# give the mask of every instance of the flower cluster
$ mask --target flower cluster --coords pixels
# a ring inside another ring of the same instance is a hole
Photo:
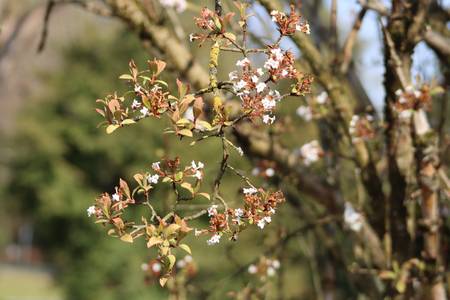
[[[264,257],[261,257],[258,263],[249,265],[248,269],[248,273],[254,275],[258,275],[260,278],[273,277],[276,275],[276,271],[280,268],[281,265],[278,259],[270,259],[263,256]]]
[[[118,236],[122,238],[126,234],[126,230],[130,228],[133,224],[122,219],[122,216],[124,209],[131,205],[136,203],[131,194],[128,185],[124,180],[120,179],[119,187],[115,187],[115,192],[111,195],[108,193],[104,193],[96,198],[95,205],[91,206],[87,209],[87,213],[88,217],[95,216],[97,220],[96,222],[105,225],[109,224],[113,227],[109,234]]]
[[[431,99],[430,90],[427,85],[423,85],[420,89],[416,89],[411,86],[406,87],[405,90],[400,89],[395,92],[396,96],[398,97],[396,102],[394,104],[394,108],[398,113],[400,119],[409,119],[411,116],[413,111],[420,108],[424,108],[428,107],[431,103]]]
[[[159,0],[161,5],[166,8],[173,8],[179,13],[181,13],[185,11],[187,7],[187,3],[186,0]]]
[[[276,212],[278,205],[285,201],[284,196],[281,191],[270,193],[263,190],[251,187],[243,189],[244,197],[244,207],[240,208],[228,208],[225,212],[221,213],[218,212],[218,206],[216,205],[211,206],[208,210],[208,215],[210,218],[210,226],[208,232],[212,233],[212,237],[207,241],[208,245],[218,244],[223,234],[230,233],[233,239],[236,239],[239,233],[249,225],[256,224],[260,229],[264,229],[264,227],[272,221],[272,217]]]
[[[272,18],[272,21],[276,23],[281,34],[282,35],[291,35],[298,31],[302,32],[306,34],[310,34],[310,28],[309,24],[305,21],[301,21],[301,16],[296,13],[294,5],[290,5],[290,14],[286,15],[285,13],[274,10],[270,14]]]
[[[242,107],[244,111],[249,111],[249,117],[262,116],[263,123],[272,124],[275,120],[274,111],[278,102],[283,98],[278,91],[270,87],[269,83],[275,83],[281,79],[296,79],[300,76],[294,65],[295,60],[292,52],[282,50],[277,45],[272,47],[268,47],[267,54],[268,57],[264,64],[263,68],[253,68],[250,61],[247,57],[237,61],[236,66],[239,67],[239,71],[234,71],[229,74],[229,78],[233,83],[233,88],[235,93],[242,101]]]
[[[168,99],[169,92],[160,85],[167,86],[165,82],[157,79],[160,74],[165,68],[166,63],[156,59],[152,61],[148,61],[148,65],[149,69],[144,71],[139,71],[133,60],[129,64],[130,74],[122,74],[119,79],[127,80],[133,88],[134,97],[131,103],[124,97],[118,97],[117,94],[108,95],[105,99],[98,99],[97,102],[103,105],[102,109],[96,109],[97,112],[105,118],[107,126],[107,133],[111,133],[118,128],[123,126],[132,124],[139,120],[149,116],[158,117],[172,107]]]
[[[298,154],[301,158],[306,166],[308,166],[317,161],[324,155],[324,153],[318,141],[314,140],[310,142],[305,144],[297,150]]]
[[[197,27],[207,32],[205,33],[196,33],[190,35],[190,41],[198,40],[202,43],[207,39],[216,36],[229,37],[225,31],[227,24],[229,24],[231,19],[234,15],[234,13],[228,13],[223,16],[219,16],[216,12],[204,7],[200,12],[200,17],[194,17],[194,20]]]
[[[366,140],[374,138],[375,134],[375,131],[373,127],[373,123],[374,119],[372,115],[366,114],[367,115],[363,116],[354,115],[351,120],[349,126],[349,132],[352,137],[352,141],[355,142],[359,140]]]
[[[299,106],[296,111],[297,115],[304,119],[307,122],[324,114],[325,112],[325,105],[327,104],[328,100],[328,95],[325,91],[321,92],[318,96],[314,97],[305,105]]]

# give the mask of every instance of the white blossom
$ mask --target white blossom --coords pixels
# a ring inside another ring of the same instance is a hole
[[[305,33],[309,35],[310,33],[310,26],[307,22],[306,24],[297,24],[296,26],[296,30],[299,31],[303,31],[303,28],[305,28]]]
[[[204,168],[204,164],[203,163],[199,161],[198,163],[194,163],[196,162],[194,161],[191,162],[191,167],[196,170],[202,169]]]
[[[261,69],[263,68],[257,68],[256,72],[258,76],[262,76],[264,73],[265,72]]]
[[[159,161],[157,162],[153,162],[152,165],[152,169],[156,171],[159,170],[160,170],[160,163]]]
[[[149,112],[148,108],[147,107],[143,107],[140,111],[140,112],[144,118],[145,117],[148,116]]]
[[[255,75],[252,75],[251,77],[251,81],[256,84],[259,80],[259,77]]]
[[[236,221],[239,226],[242,222],[241,221],[242,216],[243,218],[244,213],[243,209],[239,208],[237,208],[236,210],[235,208],[234,215],[235,216],[234,221]]]
[[[195,37],[196,37],[194,33],[191,33],[189,36],[189,41],[192,42],[194,41]]]
[[[159,273],[161,271],[162,267],[160,263],[156,262],[157,263],[153,263],[151,269],[152,267],[152,271],[155,273]]]
[[[272,261],[272,264],[273,268],[278,269],[280,268],[280,261],[276,259]]]
[[[421,97],[422,93],[421,91],[417,90],[414,91],[414,96],[417,98]]]
[[[304,119],[305,121],[309,121],[312,120],[312,111],[310,107],[308,106],[299,106],[296,111],[297,115]]]
[[[257,222],[257,226],[261,229],[265,229],[264,228],[266,224],[266,222],[264,218],[262,219],[261,219]]]
[[[246,58],[241,59],[243,60],[239,60],[236,62],[236,66],[243,67],[250,64],[250,60],[249,59],[245,57]]]
[[[261,82],[257,84],[256,87],[256,91],[259,93],[261,93],[266,87],[267,86],[266,83],[262,82]]]
[[[140,108],[141,104],[140,102],[135,99],[134,99],[131,105],[132,110],[133,109],[137,109]]]
[[[157,174],[153,174],[155,175],[149,175],[147,178],[148,183],[151,184],[157,184],[159,179],[159,175]]]
[[[134,90],[137,94],[138,93],[141,91],[141,86],[137,84],[135,84]]]
[[[179,13],[180,13],[186,10],[187,6],[186,0],[160,0],[161,5],[167,8],[173,8]]]
[[[112,200],[115,201],[120,201],[120,195],[118,193],[114,193],[112,196]]]
[[[150,266],[146,263],[142,263],[141,266],[141,270],[144,271],[148,271],[149,267]]]
[[[218,205],[211,205],[213,206],[209,207],[207,211],[208,211],[208,216],[210,217],[215,215],[219,212],[217,211]]]
[[[275,172],[273,168],[267,168],[265,171],[266,176],[271,177],[275,175]]]
[[[193,176],[197,178],[198,180],[202,180],[203,176],[201,172],[202,171],[197,170],[196,171]]]
[[[395,95],[398,97],[400,97],[403,93],[402,89],[398,89],[395,91]]]
[[[273,97],[271,98],[275,100],[280,100],[281,98],[281,96],[278,90],[270,90],[269,92],[269,96]]]
[[[251,264],[248,268],[248,272],[251,274],[256,274],[258,270],[256,266],[253,264]]]
[[[327,92],[324,91],[320,93],[316,98],[317,99],[315,99],[318,104],[324,104],[326,103],[328,99],[328,95]]]
[[[234,213],[235,217],[238,217],[239,218],[243,216],[244,214],[244,213],[243,209],[239,208],[238,208],[236,209],[235,209]]]
[[[236,150],[240,156],[243,156],[244,154],[244,152],[241,147],[237,147]]]
[[[265,110],[268,111],[273,109],[276,105],[276,101],[273,99],[269,99],[268,97],[264,97],[262,101],[262,104]]]
[[[233,85],[234,89],[236,92],[246,87],[247,86],[247,82],[241,79],[241,80]]]
[[[193,260],[192,256],[188,255],[187,254],[184,258],[184,261],[188,263],[191,263]]]
[[[275,276],[276,272],[274,268],[270,266],[270,267],[267,268],[267,274],[270,278],[271,277]]]
[[[264,216],[264,221],[267,223],[271,223],[272,220],[270,216],[266,216],[265,218]]]
[[[412,115],[413,111],[414,110],[408,109],[406,110],[404,110],[399,113],[399,118],[402,119],[410,119]]]
[[[311,32],[310,26],[308,22],[305,26],[306,28],[306,32],[305,33],[309,35]]]
[[[350,229],[356,232],[360,231],[362,227],[363,223],[363,218],[361,214],[357,212],[349,202],[345,202],[344,218],[344,222],[348,225]]]
[[[407,93],[414,93],[414,87],[410,85],[406,87],[405,90]]]
[[[398,98],[398,102],[402,104],[406,103],[407,102],[407,98],[402,95]]]
[[[87,208],[87,213],[88,217],[90,217],[96,213],[96,209],[95,206],[91,206]]]
[[[261,170],[257,167],[255,167],[254,169],[253,167],[251,174],[252,172],[252,176],[256,176],[259,175],[260,171]]]
[[[275,116],[265,115],[263,115],[263,121],[265,124],[269,124],[269,125],[274,123],[275,119]]]
[[[208,241],[207,239],[207,244],[210,246],[216,244],[218,244],[220,241],[221,235],[216,233],[217,234],[214,234]]]
[[[284,68],[281,72],[281,76],[284,77],[285,77],[290,73],[285,69]]]
[[[182,259],[183,260],[178,260],[177,263],[177,267],[180,268],[180,269],[185,267],[186,266],[186,262]]]
[[[274,55],[275,55],[276,60],[278,61],[282,60],[284,56],[281,49],[279,48],[274,48],[270,50],[270,53]]]
[[[248,188],[243,188],[243,193],[246,195],[250,195],[255,194],[259,191],[256,188],[252,187]]]
[[[303,159],[304,164],[306,165],[310,165],[310,164],[319,160],[321,152],[321,149],[319,144],[317,140],[314,140],[309,143],[303,145],[300,149],[300,153]]]
[[[232,81],[236,80],[237,78],[238,80],[238,75],[237,71],[233,71],[229,73],[229,79]]]
[[[269,69],[277,69],[279,66],[279,61],[275,60],[271,58],[269,58],[264,64],[264,68]]]

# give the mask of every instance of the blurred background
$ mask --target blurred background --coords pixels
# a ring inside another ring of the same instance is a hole
[[[112,190],[120,177],[130,179],[133,174],[147,167],[163,155],[173,155],[186,147],[160,134],[164,124],[150,120],[108,136],[97,126],[101,119],[95,112],[95,100],[115,90],[123,90],[124,86],[118,81],[118,75],[127,72],[127,62],[132,58],[141,66],[155,55],[144,48],[134,33],[128,31],[119,20],[90,14],[76,5],[58,5],[51,14],[45,46],[41,53],[37,51],[41,38],[46,5],[46,1],[30,0],[0,0],[0,252],[0,300],[115,299],[165,299],[166,292],[150,281],[146,279],[140,265],[152,257],[145,247],[130,246],[108,236],[86,216],[86,209],[100,192]],[[274,229],[264,236],[251,229],[242,234],[240,244],[225,243],[213,248],[205,246],[205,240],[193,241],[194,259],[201,270],[193,280],[206,289],[217,290],[217,299],[249,280],[245,271],[233,277],[239,263],[247,263],[261,256],[263,246],[271,245],[282,228],[299,222],[295,214],[286,206],[283,219],[275,221]],[[384,93],[382,87],[383,76],[381,38],[375,15],[368,15],[358,36],[355,64],[355,74],[360,77],[364,88],[381,116]],[[312,252],[307,243],[289,245],[296,248],[299,256],[291,258],[286,267],[284,285],[287,299],[313,299],[314,278],[309,275],[314,268],[325,267],[311,264],[308,258]],[[424,45],[419,45],[415,53],[413,73],[427,80],[440,80],[439,68],[433,53]],[[190,159],[203,160],[207,165],[206,173],[214,174],[218,159],[214,154],[216,145],[206,143],[186,155],[184,163],[189,163]],[[339,1],[339,37],[345,37],[359,8],[357,1]],[[306,17],[312,25],[313,37],[328,21],[329,1],[313,1],[317,12],[311,20],[306,12]],[[263,36],[271,30],[263,25],[268,16],[255,4],[251,11],[262,16],[252,21],[250,31]],[[179,16],[187,37],[193,30],[193,11],[189,10]],[[235,176],[225,179],[224,193],[237,195],[241,184]],[[292,113],[292,120],[305,128],[305,140],[312,129]],[[253,169],[250,162],[236,161],[237,166],[249,172]],[[292,112],[298,105],[290,103],[281,108],[286,112]],[[193,1],[199,6],[211,5],[210,1]],[[356,287],[345,286],[341,290],[349,292]],[[202,53],[203,49],[192,47],[192,51]],[[157,191],[160,197],[165,198],[165,191]],[[222,70],[222,74],[228,74],[231,68]]]

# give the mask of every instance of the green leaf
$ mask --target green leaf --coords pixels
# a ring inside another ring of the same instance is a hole
[[[194,194],[194,191],[191,184],[188,182],[183,182],[181,185],[182,188],[186,189],[192,194]]]
[[[190,247],[186,244],[180,244],[179,247],[180,248],[189,254],[192,255]]]
[[[178,171],[175,175],[175,181],[179,181],[182,180],[183,176],[183,172],[181,170],[179,173]]]
[[[108,126],[107,125],[106,132],[107,134],[111,134],[113,132],[118,128],[120,127],[120,125],[116,125],[112,124]]]

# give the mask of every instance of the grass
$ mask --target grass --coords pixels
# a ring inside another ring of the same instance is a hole
[[[62,292],[56,287],[49,271],[43,269],[23,266],[10,265],[0,264],[0,300],[62,300]]]

